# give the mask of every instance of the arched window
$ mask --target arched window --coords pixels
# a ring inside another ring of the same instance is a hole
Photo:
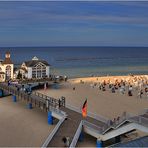
[[[42,64],[43,63],[39,63],[33,67],[32,70],[32,77],[35,78],[41,78],[46,77],[46,65]]]
[[[9,66],[6,66],[6,79],[10,79],[11,77],[11,66],[7,65]]]
[[[39,64],[36,66],[37,70],[37,78],[41,78],[42,76],[42,66],[43,65]]]

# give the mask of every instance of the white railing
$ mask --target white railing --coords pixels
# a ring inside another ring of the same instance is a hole
[[[72,106],[71,105],[66,103],[66,107],[69,109],[79,113],[81,113],[81,109],[76,107]]]
[[[97,115],[93,113],[89,112],[87,113],[88,117],[89,117],[93,118],[99,121],[103,121],[102,122],[107,124],[109,119],[106,118],[100,115]],[[71,104],[66,104],[66,107],[72,110],[81,114],[81,109],[70,105]]]
[[[134,118],[132,118],[129,120],[135,123],[137,123],[145,126],[148,127],[148,118],[146,118],[141,116],[137,116]]]
[[[64,121],[65,119],[65,117],[60,120],[59,121],[55,127],[52,131],[48,136],[44,143],[43,142],[42,148],[46,148],[54,136],[61,125]]]
[[[74,148],[76,145],[82,130],[82,128],[83,122],[81,121],[77,130],[72,141],[70,145],[70,148]]]
[[[85,120],[83,120],[83,125],[87,127],[88,128],[89,128],[97,133],[101,133],[103,129],[103,127],[99,126],[96,125]]]
[[[88,111],[88,116],[93,118],[99,121],[103,121],[102,122],[107,124],[109,119],[106,118],[100,115],[97,115],[93,113],[89,112]]]
[[[63,111],[57,108],[50,106],[49,105],[49,110],[58,114],[63,117],[67,117],[67,116],[66,112]]]

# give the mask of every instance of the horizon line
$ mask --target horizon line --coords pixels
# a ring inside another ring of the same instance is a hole
[[[48,47],[139,47],[148,48],[148,46],[137,46],[131,45],[129,46],[130,45],[126,46],[122,46],[124,45],[119,46],[113,45],[115,46],[108,45],[104,46],[106,45],[100,45],[102,46],[96,45],[77,45],[79,46],[73,45],[62,45],[48,46],[38,46],[32,45],[34,46],[0,46],[0,48],[21,48],[19,47],[24,48],[33,47],[34,48],[45,47],[43,48]]]

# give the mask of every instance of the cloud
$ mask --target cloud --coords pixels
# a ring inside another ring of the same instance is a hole
[[[131,7],[136,6],[137,8],[140,3],[140,7],[148,7],[148,3],[145,2],[144,4],[139,2],[94,2],[83,2],[79,3],[78,1],[77,3],[63,2],[18,2],[4,3],[0,2],[0,15],[0,20],[1,24],[0,25],[13,26],[25,26],[39,25],[43,26],[55,24],[69,24],[71,25],[73,23],[77,24],[82,23],[90,24],[101,23],[124,24],[143,25],[148,24],[148,10],[138,9],[133,9],[133,7],[131,11]],[[124,6],[129,6],[128,8],[120,9],[121,5]],[[116,11],[119,9],[120,11]],[[107,8],[105,9],[106,6]]]

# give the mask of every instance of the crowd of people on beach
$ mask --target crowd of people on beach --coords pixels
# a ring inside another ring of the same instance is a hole
[[[127,94],[128,96],[132,96],[136,95],[139,98],[148,98],[148,77],[144,76],[136,76],[132,75],[125,79],[124,77],[124,79],[120,79],[114,78],[114,81],[109,80],[111,79],[105,80],[104,79],[101,83],[99,80],[99,83],[97,78],[96,77],[96,82],[90,84],[90,87],[93,88],[97,88],[102,91],[110,91],[112,93],[120,92],[118,93],[123,94]],[[82,81],[79,82],[82,83]]]

